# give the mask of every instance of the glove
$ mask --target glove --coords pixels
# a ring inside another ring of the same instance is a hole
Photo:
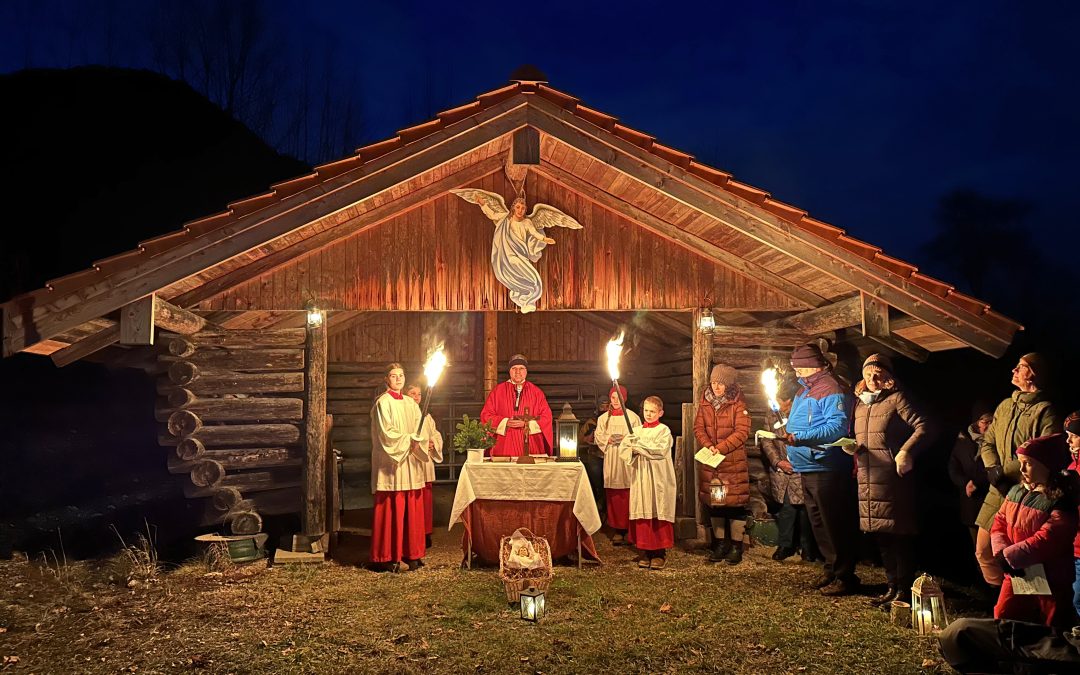
[[[900,477],[902,477],[909,473],[913,468],[914,463],[907,451],[900,451],[895,457],[895,463],[897,472]]]
[[[988,478],[990,482],[1002,495],[1006,495],[1015,483],[1010,477],[1006,475],[1001,465],[993,465],[986,468]]]
[[[1024,570],[1021,568],[1014,568],[1007,562],[1003,552],[999,552],[995,557],[995,561],[1001,568],[1005,574],[1014,577],[1024,577]]]

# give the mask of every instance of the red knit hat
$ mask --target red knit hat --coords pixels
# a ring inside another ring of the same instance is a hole
[[[1048,468],[1052,472],[1060,472],[1067,468],[1070,463],[1071,459],[1065,435],[1060,433],[1032,439],[1022,444],[1017,450],[1017,455],[1022,455],[1038,461]]]
[[[624,404],[625,404],[627,398],[628,392],[627,388],[620,384],[618,388],[620,397]],[[608,397],[615,392],[615,388],[613,385],[609,390]]]
[[[1065,420],[1063,426],[1064,430],[1076,435],[1080,435],[1080,411],[1077,411],[1070,414]]]

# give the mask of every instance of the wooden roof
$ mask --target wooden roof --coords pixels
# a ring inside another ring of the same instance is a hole
[[[312,173],[274,185],[268,192],[230,204],[225,211],[186,224],[182,229],[139,243],[136,248],[94,263],[92,267],[48,282],[44,288],[14,298],[3,304],[3,355],[25,351],[50,354],[79,342],[92,341],[99,347],[114,343],[118,332],[110,314],[150,292],[189,308],[342,237],[379,224],[424,202],[500,169],[514,131],[527,126],[541,131],[541,164],[535,168],[542,176],[672,241],[773,289],[807,310],[829,306],[863,293],[903,312],[910,321],[897,327],[897,333],[930,349],[945,349],[968,345],[995,356],[1002,354],[1020,325],[973,298],[829,224],[693,158],[543,83],[519,82],[488,92],[427,122],[399,131],[394,137],[361,148],[347,158],[317,167]]]

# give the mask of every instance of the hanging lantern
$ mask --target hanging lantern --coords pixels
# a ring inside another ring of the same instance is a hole
[[[523,620],[534,622],[540,621],[544,616],[546,609],[546,601],[544,592],[534,587],[530,587],[520,592],[520,615]]]
[[[706,332],[712,331],[715,327],[715,321],[712,312],[710,308],[704,308],[699,318],[699,331]]]
[[[915,582],[912,587],[911,620],[912,625],[920,635],[933,635],[946,627],[949,621],[944,604],[944,596],[939,584],[929,575],[923,574]]]
[[[710,505],[715,506],[722,506],[727,495],[727,487],[718,479],[714,479],[710,482],[709,491]]]
[[[558,441],[558,461],[578,461],[578,438],[579,420],[575,417],[570,403],[564,403],[563,409],[556,421]]]

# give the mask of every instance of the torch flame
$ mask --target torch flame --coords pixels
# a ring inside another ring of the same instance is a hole
[[[621,355],[624,336],[624,332],[620,332],[617,338],[612,339],[607,343],[606,350],[608,371],[611,379],[615,380],[619,379],[619,362]]]
[[[444,351],[444,345],[440,344],[430,356],[424,366],[424,372],[427,384],[429,388],[434,387],[442,372],[447,363],[447,360]]]
[[[780,382],[776,368],[768,368],[763,371],[761,375],[761,382],[764,388],[770,408],[774,411],[779,411],[779,405],[777,401],[778,390]]]

